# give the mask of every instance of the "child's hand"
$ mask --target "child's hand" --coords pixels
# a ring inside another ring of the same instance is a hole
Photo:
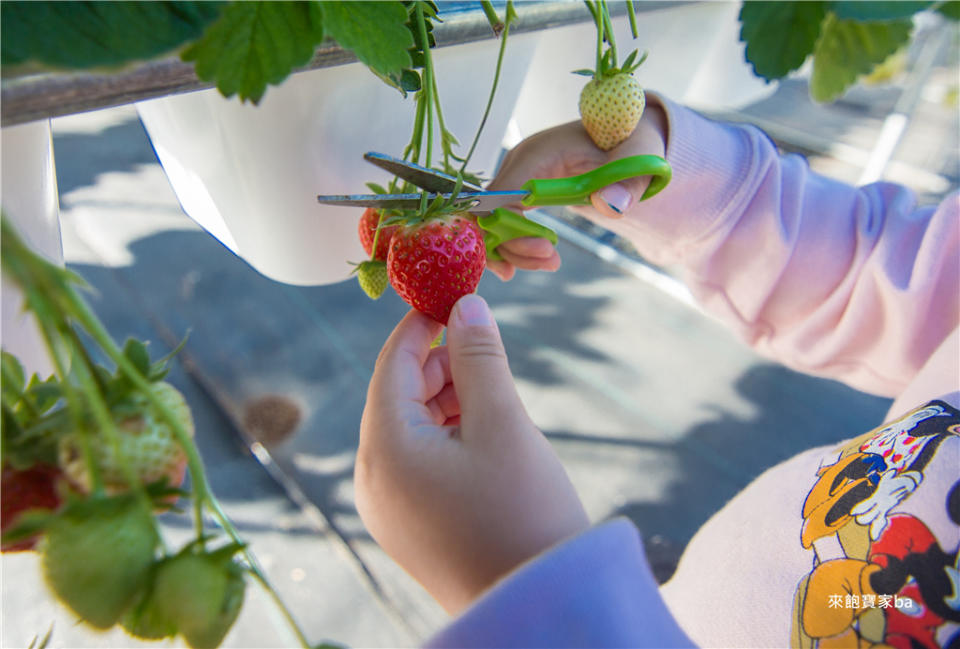
[[[634,155],[644,154],[665,155],[667,128],[665,112],[657,102],[650,101],[635,131],[627,140],[612,150],[605,152],[596,147],[579,121],[571,122],[533,135],[516,146],[505,158],[497,175],[488,186],[488,190],[512,190],[520,188],[529,178],[550,178],[576,175],[590,171],[608,162]],[[595,218],[599,215],[610,218],[621,218],[640,198],[649,183],[649,177],[640,177],[609,186],[595,193],[591,198],[595,211],[585,207],[582,213],[589,218]],[[514,263],[517,267],[526,268],[522,263]]]
[[[498,330],[486,303],[477,295],[467,295],[454,306],[448,326],[448,345],[430,350],[430,345],[442,326],[413,310],[396,327],[380,354],[370,385],[362,421],[355,476],[357,506],[364,523],[377,542],[451,613],[461,610],[502,575],[556,543],[589,527],[582,505],[553,449],[527,416],[514,385]]]
[[[503,243],[498,246],[497,250],[503,258],[502,260],[487,260],[487,268],[496,274],[501,280],[508,281],[514,276],[516,267],[524,270],[555,271],[559,268],[561,262],[560,257],[555,247],[548,239],[535,237],[520,237]]]

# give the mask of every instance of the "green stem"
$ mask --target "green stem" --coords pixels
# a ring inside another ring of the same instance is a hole
[[[4,405],[12,411],[18,403],[22,403],[25,409],[28,411],[32,418],[38,418],[40,414],[29,400],[23,395],[16,399],[7,399]],[[0,368],[2,368],[2,376],[4,383],[13,384],[18,382],[18,378],[12,374],[7,364],[0,364]],[[6,392],[4,396],[6,399]]]
[[[279,595],[261,572],[257,570],[251,570],[251,573],[279,608],[287,623],[295,635],[300,645],[303,649],[311,649],[312,646],[299,626],[291,613],[284,604]]]
[[[504,24],[504,28],[499,50],[495,73],[485,110],[470,148],[460,168],[460,174],[464,173],[478,143],[481,134],[489,116],[491,110],[501,73],[508,36],[513,17],[512,12],[512,3],[508,3]]]
[[[134,385],[140,388],[151,404],[171,428],[187,456],[187,462],[193,480],[195,521],[198,532],[198,540],[202,540],[203,519],[202,508],[204,504],[208,506],[219,524],[234,542],[242,543],[239,533],[224,512],[210,487],[199,453],[191,436],[177,417],[150,388],[149,381],[140,374],[115,343],[86,304],[75,295],[70,294],[71,302],[77,313],[77,318]],[[272,596],[305,648],[310,646],[280,597],[272,588],[259,567],[253,554],[244,548],[243,554],[253,570],[259,573],[258,577],[271,592]]]
[[[413,163],[419,163],[425,114],[425,107],[423,101],[422,89],[416,94],[416,109],[413,129],[410,142],[404,152],[404,159],[408,159],[411,154]]]
[[[121,447],[121,437],[98,385],[94,378],[95,370],[89,364],[89,358],[84,350],[77,350],[81,345],[73,331],[67,340],[77,352],[81,362],[77,363],[75,367],[75,374],[83,392],[88,396],[88,402],[95,421],[113,449],[119,464],[125,480],[132,491],[137,492],[146,497],[143,486],[127,460],[123,455]]]
[[[5,217],[0,222],[2,250],[0,257],[4,269],[10,273],[28,299],[27,303],[36,316],[43,337],[63,386],[69,412],[75,427],[81,434],[82,451],[89,468],[95,494],[103,491],[102,478],[89,446],[80,416],[83,405],[74,387],[67,379],[67,373],[56,344],[61,329],[70,329],[67,313],[84,329],[133,384],[138,388],[171,429],[185,453],[193,484],[194,511],[198,540],[203,538],[203,505],[208,506],[223,529],[236,542],[242,542],[236,529],[223,511],[211,490],[200,455],[189,432],[170,409],[153,391],[149,380],[144,377],[116,344],[96,315],[67,282],[67,270],[53,266],[27,247],[8,224]],[[243,554],[257,577],[266,588],[305,649],[311,646],[280,597],[272,587],[259,567],[253,554],[245,548]],[[85,390],[98,397],[91,400],[94,415],[102,425],[109,419],[105,429],[110,431],[113,424],[91,378],[85,373],[89,370],[81,363],[77,373]],[[62,273],[59,278],[50,273]]]
[[[584,0],[587,7],[593,18],[597,32],[596,50],[594,79],[600,79],[601,77],[603,38],[604,29],[602,19],[599,12],[599,5],[589,0]]]
[[[632,0],[626,0],[628,14],[632,37],[636,40],[638,37],[638,30],[636,13],[634,5]]]
[[[416,14],[418,29],[423,46],[424,62],[424,82],[421,92],[425,92],[425,99],[427,115],[426,131],[427,135],[427,140],[424,166],[430,167],[433,145],[433,70],[432,59],[422,6],[419,2],[416,6]]]
[[[613,69],[618,67],[618,63],[617,50],[613,28],[608,6],[605,0],[599,0],[601,9],[601,14],[603,26],[612,56],[611,61]]]
[[[68,372],[58,343],[61,332],[70,328],[70,323],[57,309],[51,298],[64,290],[70,290],[66,283],[66,271],[53,266],[33,252],[19,237],[4,215],[0,214],[0,264],[22,291],[26,307],[33,311],[43,340],[63,389],[73,427],[78,432],[84,461],[88,468],[94,493],[103,492],[102,476],[87,439],[87,432],[82,420],[83,404],[81,398],[68,378]]]
[[[504,25],[500,21],[492,4],[489,0],[481,0],[481,7],[495,35],[499,36],[500,32]]]
[[[376,227],[372,244],[371,254],[370,256],[371,260],[376,260],[377,247],[380,234],[385,215],[382,210],[378,212],[378,222]]]
[[[433,97],[438,126],[441,136],[441,146],[444,159],[444,171],[450,173],[451,168],[450,161],[450,157],[452,153],[449,138],[452,136],[446,128],[441,105],[436,78],[434,76],[433,81]]]
[[[67,409],[74,428],[77,432],[82,456],[91,480],[91,491],[98,495],[104,492],[102,475],[90,444],[87,427],[83,423],[81,416],[83,405],[79,395],[72,384],[67,378],[68,373],[57,349],[57,326],[53,323],[58,320],[55,308],[49,314],[47,310],[50,306],[46,300],[42,298],[35,301],[32,306],[44,341],[50,356],[53,361],[56,373],[60,377],[67,403]],[[21,284],[22,290],[27,291],[26,285]]]
[[[149,380],[145,378],[125,355],[87,304],[72,289],[65,292],[66,308],[71,310],[77,320],[94,340],[132,383],[136,386],[167,423],[187,457],[187,464],[191,474],[194,493],[194,520],[197,536],[202,545],[203,533],[202,503],[209,497],[210,490],[201,458],[190,434],[178,418],[152,390]]]

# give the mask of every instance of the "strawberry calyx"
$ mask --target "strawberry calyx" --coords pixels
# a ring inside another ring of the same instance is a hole
[[[576,74],[590,77],[596,80],[600,80],[617,76],[623,74],[630,75],[645,62],[650,52],[646,51],[639,55],[639,50],[633,50],[621,66],[617,66],[613,61],[613,50],[608,48],[601,58],[597,69],[579,69],[572,72]]]

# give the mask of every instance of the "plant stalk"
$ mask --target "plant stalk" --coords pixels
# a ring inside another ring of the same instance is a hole
[[[460,175],[464,174],[470,159],[474,152],[491,110],[501,73],[504,56],[510,28],[514,16],[512,2],[511,0],[507,5],[503,30],[493,82],[482,118],[469,150],[460,168]]]

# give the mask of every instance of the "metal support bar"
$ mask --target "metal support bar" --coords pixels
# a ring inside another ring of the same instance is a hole
[[[198,79],[192,65],[173,57],[141,64],[121,72],[106,74],[81,72],[41,74],[2,80],[2,93],[0,97],[0,125],[6,126],[104,108],[181,93],[212,88],[214,84]],[[531,32],[591,20],[590,15],[582,2],[523,2],[516,5],[519,20],[512,29],[513,33]],[[483,11],[477,10],[442,15],[443,22],[435,25],[434,32],[438,47],[442,47],[494,38]],[[357,60],[330,40],[320,46],[309,64],[295,71],[300,72],[346,64]],[[638,2],[638,11],[645,12],[681,4],[677,1]],[[625,3],[615,3],[611,13],[625,13]]]

